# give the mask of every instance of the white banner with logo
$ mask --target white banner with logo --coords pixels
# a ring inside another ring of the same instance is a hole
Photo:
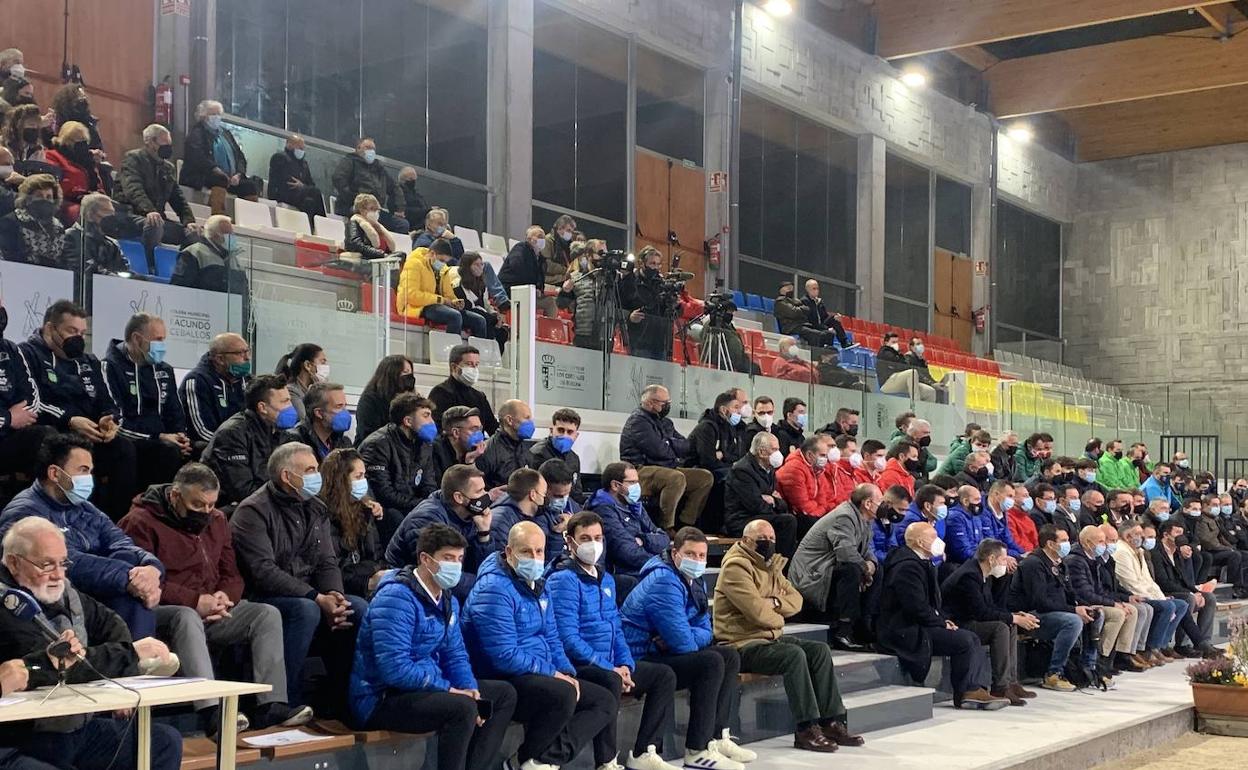
[[[8,314],[8,324],[4,332],[4,338],[14,342],[23,342],[41,327],[45,310],[54,302],[61,299],[72,299],[74,291],[74,277],[72,271],[5,261],[0,261],[0,298]]]
[[[538,369],[536,379],[536,399],[538,403],[566,407],[601,410],[603,406],[603,354],[599,351],[541,342],[535,344]]]
[[[92,352],[100,358],[105,357],[109,341],[123,336],[126,323],[134,313],[145,312],[158,316],[165,322],[167,329],[165,361],[176,368],[190,369],[196,365],[214,336],[223,332],[241,330],[242,296],[152,282],[97,275],[92,280]]]

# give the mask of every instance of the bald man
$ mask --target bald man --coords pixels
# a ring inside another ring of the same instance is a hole
[[[291,205],[308,214],[309,218],[325,214],[324,200],[321,192],[315,185],[308,163],[305,158],[306,146],[304,138],[298,134],[292,134],[287,139],[283,151],[273,154],[270,159],[267,192],[268,198]]]
[[[955,708],[994,710],[1009,705],[1009,700],[992,696],[986,688],[989,681],[987,660],[978,635],[959,627],[944,615],[937,572],[931,560],[944,554],[945,545],[930,522],[918,522],[905,529],[904,547],[894,548],[883,565],[883,585],[878,637],[880,645],[897,655],[903,669],[919,684],[927,678],[933,656],[949,656]]]
[[[198,364],[186,375],[179,389],[179,396],[188,418],[188,427],[192,445],[192,454],[197,456],[225,420],[242,410],[245,404],[244,392],[252,369],[250,346],[240,334],[224,333],[214,337]]]
[[[741,672],[783,676],[786,695],[796,723],[794,744],[797,749],[826,753],[835,752],[839,746],[860,746],[863,738],[850,734],[846,726],[846,711],[839,694],[831,651],[827,643],[783,635],[785,620],[796,615],[802,607],[802,596],[782,573],[788,559],[776,553],[777,534],[769,521],[757,518],[746,524],[741,540],[725,554],[714,592],[713,630],[715,641],[735,647],[741,652]]]
[[[535,429],[530,406],[521,400],[511,399],[503,403],[498,410],[499,430],[490,437],[481,456],[476,459],[475,463],[485,476],[487,488],[494,489],[506,486],[512,473],[528,466],[530,442]]]
[[[512,526],[504,552],[491,554],[482,564],[463,611],[463,634],[478,676],[509,681],[518,694],[513,720],[524,724],[524,739],[517,752],[522,769],[569,764],[579,751],[617,718],[617,704],[611,693],[599,685],[576,677],[576,668],[567,657],[559,635],[554,608],[544,580],[546,534],[532,521],[522,521]]]

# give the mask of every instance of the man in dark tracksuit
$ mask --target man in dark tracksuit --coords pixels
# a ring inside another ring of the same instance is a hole
[[[55,432],[51,427],[37,424],[39,408],[38,393],[32,376],[16,344],[2,337],[7,323],[7,310],[0,304],[0,479],[11,479],[13,484],[0,483],[0,504],[6,501],[29,482],[36,452],[45,438]]]
[[[100,507],[116,522],[128,511],[130,500],[139,490],[134,442],[119,433],[120,411],[110,393],[99,359],[85,351],[86,311],[67,300],[61,300],[50,306],[45,314],[43,327],[18,347],[34,380],[39,402],[39,422],[63,432],[75,432],[91,441],[97,477],[109,480],[97,498]]]
[[[103,369],[109,388],[121,412],[120,434],[134,442],[141,487],[169,482],[191,451],[184,414],[178,396],[173,368],[163,360],[164,321],[157,317],[139,314],[126,327],[135,331],[124,340],[112,339],[103,363]]]
[[[223,335],[214,341],[209,351],[202,356],[199,362],[185,377],[179,389],[180,400],[187,416],[189,435],[197,449],[202,449],[225,420],[244,409],[244,393],[248,378],[242,373],[235,374],[226,359],[234,354],[230,345],[236,345],[240,349],[246,346],[246,342],[236,335]],[[219,346],[223,352],[216,351]]]
[[[506,485],[515,470],[527,467],[530,455],[529,445],[534,429],[530,407],[521,400],[508,400],[501,405],[498,412],[499,430],[489,438],[482,454],[474,463],[484,474],[487,487],[492,489]]]
[[[204,449],[201,460],[216,473],[221,483],[219,505],[236,504],[255,492],[269,480],[267,465],[270,455],[281,442],[281,430],[294,426],[295,413],[284,379],[276,375],[262,375],[253,379],[247,389],[247,408],[231,417],[222,424]]]

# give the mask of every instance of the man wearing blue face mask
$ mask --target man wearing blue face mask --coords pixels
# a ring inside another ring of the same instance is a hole
[[[1222,514],[1220,498],[1217,494],[1206,496],[1203,501],[1202,515],[1194,519],[1194,531],[1202,554],[1206,555],[1210,564],[1205,574],[1211,577],[1219,576],[1223,567],[1227,570],[1227,578],[1234,586],[1234,598],[1239,599],[1248,596],[1244,572],[1243,553],[1237,550],[1235,543],[1226,536],[1221,523],[1224,519],[1229,520],[1232,510],[1228,500],[1225,516]]]
[[[1105,535],[1098,526],[1086,526],[1080,532],[1079,542],[1063,560],[1070,588],[1077,604],[1091,606],[1097,610],[1093,637],[1100,639],[1098,644],[1085,643],[1083,658],[1086,668],[1097,670],[1103,678],[1119,671],[1137,672],[1145,670],[1130,657],[1134,652],[1134,637],[1139,615],[1134,606],[1114,593],[1114,587],[1099,567],[1100,561],[1108,552]]]
[[[164,567],[154,555],[138,546],[102,512],[89,501],[94,487],[92,473],[94,468],[90,443],[72,433],[51,436],[41,446],[34,465],[37,480],[6,506],[0,519],[0,538],[16,523],[29,515],[49,520],[64,532],[70,565],[67,573],[74,586],[108,606],[120,615],[136,639],[155,635],[156,622],[153,610],[160,601]]]
[[[428,524],[439,523],[453,527],[463,535],[469,546],[464,559],[464,575],[455,591],[458,598],[466,599],[481,564],[492,554],[503,549],[506,541],[493,531],[493,513],[490,499],[481,473],[474,465],[452,465],[442,476],[440,489],[416,506],[403,520],[386,548],[386,560],[392,566],[398,568],[414,562],[419,534]]]
[[[1034,635],[1038,638],[1052,642],[1053,648],[1042,685],[1046,689],[1062,692],[1072,692],[1076,689],[1065,677],[1063,673],[1067,660],[1085,625],[1095,620],[1089,607],[1076,603],[1067,579],[1063,559],[1070,554],[1071,545],[1067,532],[1046,524],[1038,533],[1038,547],[1018,564],[1017,571],[1009,585],[1006,600],[1008,611],[1029,613],[1039,619],[1040,624]]]
[[[746,447],[742,444],[741,433],[737,429],[742,419],[740,413],[741,404],[732,390],[717,395],[712,407],[705,410],[697,424],[688,436],[689,447],[684,459],[684,465],[704,469],[712,473],[717,483],[722,483],[727,477],[731,466],[746,454]]]
[[[178,184],[197,189],[209,188],[209,201],[214,214],[224,214],[227,193],[255,201],[263,184],[247,175],[247,159],[233,135],[223,124],[223,106],[218,100],[204,100],[195,109],[196,123],[189,129],[184,145],[184,158]]]
[[[341,384],[315,381],[308,389],[304,396],[305,418],[282,434],[281,443],[298,442],[311,446],[319,464],[332,450],[352,448],[352,444],[346,433],[351,427],[352,421],[351,414],[347,409],[345,391]]]
[[[324,201],[321,191],[316,187],[306,157],[306,144],[304,138],[298,134],[292,134],[287,139],[283,150],[270,157],[267,190],[268,197],[279,202],[286,203],[308,214],[309,218],[325,214]]]
[[[297,418],[284,378],[278,375],[258,375],[250,381],[245,392],[245,409],[225,420],[204,449],[201,460],[216,473],[221,482],[220,505],[236,504],[260,488],[269,480],[268,461],[281,440],[281,432],[295,426]]]
[[[624,575],[636,575],[650,558],[665,551],[671,542],[669,536],[654,524],[640,503],[641,489],[637,469],[629,462],[617,462],[606,465],[601,474],[601,488],[590,498],[587,508],[602,517],[606,541],[606,564],[617,577]]]
[[[714,644],[705,582],[702,577],[706,566],[707,538],[699,529],[686,526],[677,532],[671,548],[650,558],[643,567],[640,581],[621,607],[623,629],[633,657],[669,666],[675,672],[677,689],[689,689],[690,714],[686,736],[685,766],[729,770],[743,770],[743,763],[755,759],[754,753],[736,746],[728,731],[741,662],[739,653],[734,647]]]
[[[437,489],[441,479],[432,471],[432,448],[437,435],[437,426],[431,418],[432,403],[412,392],[396,395],[389,406],[389,423],[370,434],[360,445],[360,452],[365,464],[366,476],[373,496],[383,508],[383,518],[377,523],[382,545],[387,544],[407,514]]]
[[[284,652],[289,704],[302,705],[302,676],[304,663],[314,644],[325,663],[328,676],[327,692],[334,693],[341,699],[330,704],[329,711],[345,718],[345,701],[357,623],[363,618],[368,604],[363,598],[346,594],[334,542],[328,510],[318,496],[323,482],[312,448],[299,442],[279,445],[267,460],[267,482],[239,504],[230,520],[235,553],[249,599],[274,605],[282,616]]]
[[[603,731],[617,718],[617,703],[609,691],[599,685],[576,677],[576,669],[565,653],[549,591],[544,581],[546,536],[536,524],[523,520],[511,529],[504,552],[491,554],[482,565],[464,610],[464,637],[476,668],[483,675],[507,680],[517,691],[517,705],[513,719],[524,724],[524,739],[517,752],[521,770],[545,770],[570,763],[580,749]]]
[[[521,521],[532,521],[546,534],[546,564],[552,562],[563,553],[563,532],[566,527],[566,519],[561,510],[557,510],[551,506],[552,498],[547,481],[540,471],[522,467],[512,473],[505,488],[507,492],[490,507],[493,513],[492,537],[500,541],[505,540],[512,527]]]
[[[143,312],[131,317],[125,327],[123,339],[112,339],[102,365],[108,387],[121,411],[118,433],[134,442],[140,484],[144,486],[169,482],[191,452],[185,417],[177,392],[174,370],[165,360],[167,326],[161,318]]]
[[[441,435],[436,438],[432,446],[429,466],[434,482],[438,483],[445,471],[455,464],[467,464],[475,466],[487,446],[480,413],[477,409],[463,406],[455,406],[446,409],[441,418]]]
[[[487,487],[496,490],[506,485],[512,473],[518,469],[527,467],[530,454],[529,445],[535,430],[531,408],[523,401],[513,399],[505,402],[498,408],[499,430],[489,438],[481,455],[475,463],[485,476]]]
[[[357,195],[367,193],[375,196],[381,208],[379,219],[381,225],[391,232],[408,233],[413,229],[402,215],[405,207],[403,192],[383,163],[378,160],[375,141],[371,138],[363,137],[356,144],[354,151],[343,156],[333,170],[332,183],[336,199],[336,213],[345,217],[351,215],[351,210]]]
[[[450,592],[459,582],[467,541],[453,528],[434,523],[420,533],[415,562],[383,578],[360,626],[349,692],[352,723],[360,729],[383,729],[410,733],[435,732],[438,736],[437,767],[449,770],[485,770],[494,766],[516,705],[516,690],[506,682],[476,678],[463,641],[460,602]],[[489,719],[479,718],[481,701],[490,704]],[[394,633],[407,628],[411,633]]]
[[[533,445],[530,450],[529,467],[539,468],[551,460],[559,460],[571,475],[570,498],[583,507],[589,496],[584,492],[580,479],[580,457],[572,448],[579,434],[581,418],[577,412],[569,408],[560,408],[553,413],[549,435]]]
[[[1168,502],[1168,510],[1173,511],[1179,507],[1180,502],[1171,485],[1172,468],[1170,463],[1162,461],[1155,464],[1152,469],[1151,476],[1141,485],[1140,490],[1144,493],[1147,503],[1151,506],[1153,500],[1160,498]]]
[[[938,537],[943,541],[946,534],[946,521],[949,511],[944,490],[933,484],[926,484],[918,489],[912,502],[902,519],[892,527],[892,548],[905,547],[905,530],[914,523],[923,522],[929,523],[934,527]],[[945,562],[944,555],[933,557],[932,562],[939,567]]]
[[[997,481],[990,487],[984,513],[984,537],[998,540],[1006,544],[1008,572],[1013,573],[1017,567],[1018,561],[1025,553],[1014,539],[1009,529],[1007,515],[1015,506],[1014,485],[1007,481]]]

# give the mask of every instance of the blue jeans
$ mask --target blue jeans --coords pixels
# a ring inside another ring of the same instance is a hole
[[[421,312],[421,316],[428,322],[445,326],[448,333],[453,334],[459,334],[465,325],[472,336],[482,337],[486,336],[487,322],[485,317],[475,312],[467,310],[461,310],[445,305],[435,304],[425,306]]]
[[[276,607],[282,616],[284,653],[287,678],[287,701],[291,706],[303,705],[303,670],[306,659],[314,643],[324,662],[328,676],[329,692],[334,693],[344,707],[354,653],[356,631],[363,619],[368,606],[365,600],[357,596],[346,595],[354,612],[351,628],[331,631],[320,608],[314,600],[298,597],[264,597],[255,600]]]
[[[1147,604],[1153,607],[1155,612],[1153,622],[1147,637],[1145,647],[1149,650],[1157,650],[1166,648],[1170,646],[1169,641],[1175,633],[1180,623],[1188,610],[1188,603],[1181,599],[1170,598],[1162,600],[1147,600]]]
[[[119,615],[126,624],[134,640],[155,636],[156,628],[156,618],[154,610],[148,608],[139,600],[128,594],[122,594],[105,599],[103,603]]]
[[[123,768],[136,766],[136,728],[126,720],[92,717],[78,730],[70,733],[34,732],[20,749],[21,754],[46,762],[66,770],[103,770],[108,767]],[[151,726],[151,767],[155,770],[176,770],[181,767],[182,749],[182,737],[176,729],[168,725],[153,722]],[[111,762],[116,752],[116,763]]]
[[[483,277],[487,292],[496,309],[502,311],[508,306],[510,301],[509,296],[498,278],[492,265],[488,262],[484,262],[484,268]]]
[[[1083,622],[1078,615],[1068,612],[1056,611],[1038,614],[1040,625],[1036,632],[1036,638],[1053,642],[1053,650],[1046,674],[1061,673],[1071,652],[1083,629]]]

